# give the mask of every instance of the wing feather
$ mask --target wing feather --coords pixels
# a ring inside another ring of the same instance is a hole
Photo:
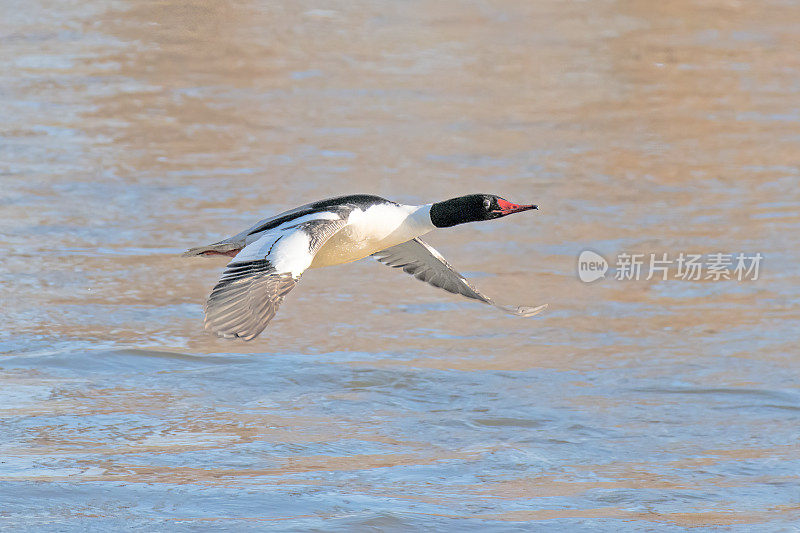
[[[255,241],[245,246],[227,266],[219,281],[211,292],[205,305],[205,328],[221,337],[251,340],[262,332],[275,315],[284,298],[296,285],[303,271],[309,266],[320,247],[334,234],[345,225],[345,221],[328,217],[286,227],[264,233]]]
[[[391,267],[398,268],[420,280],[452,293],[457,294],[489,304],[514,315],[527,317],[535,315],[546,308],[547,304],[534,307],[530,306],[514,306],[500,305],[486,295],[482,293],[453,268],[436,250],[420,239],[416,238],[373,254],[377,260]]]

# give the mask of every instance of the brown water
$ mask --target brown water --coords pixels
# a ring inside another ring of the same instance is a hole
[[[507,2],[284,2],[35,2],[5,4],[0,22],[0,278],[3,326],[0,336],[0,526],[15,530],[370,530],[682,530],[690,526],[737,531],[796,531],[800,518],[800,401],[797,340],[800,329],[800,169],[800,6],[797,2],[683,1]],[[181,250],[229,236],[269,214],[320,198],[358,191],[422,204],[474,191],[540,204],[542,211],[436,233],[429,240],[485,291],[511,303],[551,305],[541,318],[517,319],[443,293],[369,260],[307,273],[264,335],[249,344],[214,339],[202,332],[202,304],[225,261],[181,259]],[[578,281],[576,258],[586,248],[612,259],[619,253],[761,253],[764,257],[758,281]]]

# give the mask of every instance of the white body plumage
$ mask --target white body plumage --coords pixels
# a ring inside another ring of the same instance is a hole
[[[349,215],[345,226],[335,233],[317,252],[309,268],[318,268],[346,263],[362,259],[372,254],[423,235],[436,228],[430,221],[430,204],[418,206],[387,204],[377,204],[363,210],[358,208],[353,210]]]

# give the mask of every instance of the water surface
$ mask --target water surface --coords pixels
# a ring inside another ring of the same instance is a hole
[[[7,2],[0,23],[0,222],[2,318],[0,348],[0,525],[15,530],[370,530],[681,530],[792,531],[800,520],[800,390],[798,386],[800,109],[799,5],[794,2],[402,2],[267,3],[182,1],[28,2],[23,10]],[[181,250],[231,235],[269,214],[317,199],[347,193],[374,193],[406,203],[423,203],[473,192],[492,192],[521,203],[538,203],[542,211],[433,234],[429,241],[485,291],[513,304],[551,304],[545,315],[521,320],[443,293],[369,260],[307,273],[264,335],[249,344],[216,339],[202,332],[202,304],[225,261],[181,259]],[[757,253],[765,258],[757,281],[578,281],[575,261],[584,248],[603,253]]]

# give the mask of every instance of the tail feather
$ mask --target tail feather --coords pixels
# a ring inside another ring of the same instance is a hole
[[[212,256],[221,255],[231,257],[235,257],[242,248],[240,244],[229,242],[222,242],[209,245],[191,248],[182,254],[183,257],[198,256]]]

